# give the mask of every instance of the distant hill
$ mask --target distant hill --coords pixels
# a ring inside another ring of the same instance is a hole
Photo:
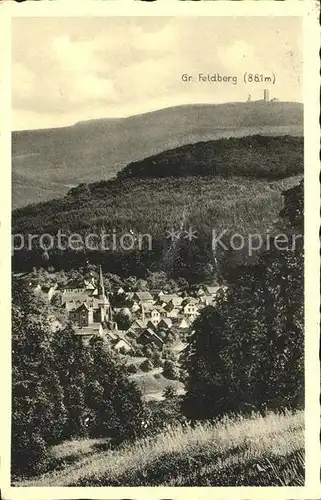
[[[70,127],[12,132],[13,207],[17,207],[61,196],[67,193],[70,188],[83,182],[88,183],[101,179],[107,180],[113,177],[128,164],[186,144],[212,140],[223,137],[239,137],[256,134],[278,136],[288,135],[303,136],[303,105],[299,103],[285,102],[258,102],[178,106],[126,118],[93,120],[78,123]]]
[[[50,263],[55,269],[80,267],[88,257],[94,263],[102,263],[105,270],[123,276],[135,275],[144,278],[147,269],[165,270],[169,275],[188,277],[188,282],[201,282],[206,274],[207,264],[213,261],[211,242],[212,229],[247,234],[264,234],[276,221],[282,207],[282,191],[299,183],[303,173],[303,138],[289,137],[250,136],[241,138],[221,139],[182,146],[129,166],[114,179],[79,184],[63,197],[13,210],[13,234],[37,234],[46,233],[57,235],[59,230],[66,234],[76,233],[81,235],[84,242],[87,234],[113,233],[118,237],[130,231],[137,235],[150,234],[153,243],[151,250],[135,248],[128,252],[118,246],[104,250],[99,245],[94,252],[86,247],[80,252],[61,252],[56,248],[50,251]],[[35,247],[27,253],[16,251],[13,266],[17,270],[22,271],[43,265],[42,254]],[[169,228],[182,228],[186,231],[190,228],[197,228],[198,238],[190,242],[184,238],[174,245],[167,236]]]
[[[259,178],[278,179],[303,173],[303,138],[287,136],[279,137],[271,137],[258,135],[239,138],[220,139],[215,141],[208,141],[185,145],[130,164],[117,174],[120,179],[139,177],[137,178],[162,177],[214,176],[241,176]]]

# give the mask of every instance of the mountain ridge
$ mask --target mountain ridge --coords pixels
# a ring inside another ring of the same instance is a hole
[[[83,182],[87,183],[103,179],[107,180],[113,177],[128,164],[185,144],[217,139],[223,137],[239,137],[258,134],[303,136],[303,108],[302,103],[253,101],[249,103],[203,104],[176,106],[119,119],[102,119],[77,123],[69,127],[12,132],[13,207],[19,207],[65,195],[71,187]]]

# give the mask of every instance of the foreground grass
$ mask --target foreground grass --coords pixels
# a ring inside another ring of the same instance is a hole
[[[162,399],[162,394],[165,388],[169,385],[173,387],[177,393],[184,393],[184,385],[181,381],[177,380],[171,380],[166,378],[160,373],[153,374],[149,373],[139,373],[139,374],[130,375],[129,379],[134,382],[138,386],[146,400],[153,399],[153,395],[158,399]]]
[[[213,423],[198,424],[194,427],[178,425],[167,429],[151,437],[124,444],[116,449],[110,449],[108,443],[101,440],[79,440],[64,443],[52,448],[56,459],[65,460],[66,464],[61,470],[52,471],[32,480],[16,483],[17,486],[170,486],[238,486],[242,485],[281,486],[304,486],[304,412],[299,412],[294,414],[279,415],[271,413],[264,417],[254,414],[250,417],[225,417]],[[70,464],[70,457],[74,458]]]

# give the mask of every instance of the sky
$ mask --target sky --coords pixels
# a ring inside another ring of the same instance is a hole
[[[269,88],[271,96],[288,101],[302,101],[302,20],[297,17],[219,17],[124,17],[76,18],[13,18],[12,26],[12,129],[16,130],[66,126],[80,121],[99,118],[122,117],[181,104],[245,101],[250,93],[253,100],[262,98],[264,88]],[[275,83],[244,83],[244,72],[261,74],[265,76],[275,75]],[[204,75],[237,76],[237,84],[199,81],[200,72]],[[192,76],[192,81],[184,82],[182,77],[185,73]]]

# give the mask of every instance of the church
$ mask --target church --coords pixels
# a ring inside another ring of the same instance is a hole
[[[67,310],[71,321],[80,327],[87,327],[96,325],[101,323],[106,324],[112,320],[112,316],[110,303],[105,293],[102,271],[101,266],[100,267],[98,283],[96,288],[92,286],[79,290],[80,289],[70,290],[63,294],[63,305]]]

